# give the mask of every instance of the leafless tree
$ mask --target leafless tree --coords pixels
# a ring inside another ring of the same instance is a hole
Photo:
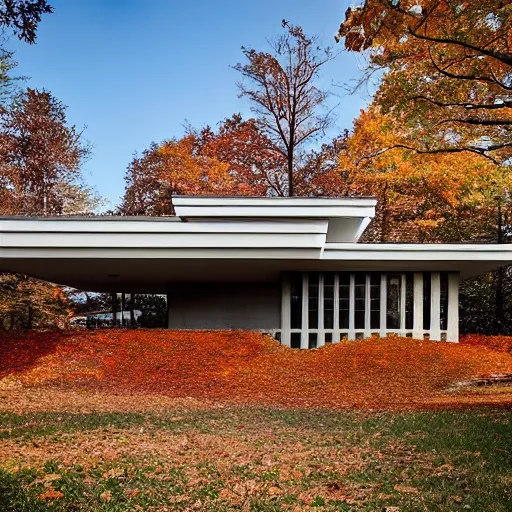
[[[252,104],[252,109],[263,131],[272,141],[277,151],[287,159],[288,188],[288,196],[294,196],[294,175],[297,165],[297,157],[303,145],[324,132],[331,122],[331,111],[327,111],[325,104],[328,94],[317,86],[321,67],[335,57],[331,49],[318,46],[317,37],[308,38],[301,27],[292,25],[283,19],[282,25],[286,32],[273,41],[269,41],[271,52],[259,52],[253,49],[241,47],[247,62],[238,64],[233,68],[241,73],[246,80],[238,83],[240,97],[248,97]]]

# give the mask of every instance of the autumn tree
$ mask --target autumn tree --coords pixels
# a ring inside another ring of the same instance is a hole
[[[396,123],[411,130],[410,139],[397,142],[398,147],[410,148],[421,154],[444,152],[482,155],[497,163],[505,163],[512,155],[512,39],[512,5],[501,0],[474,0],[470,2],[455,0],[366,0],[358,7],[348,9],[337,37],[344,40],[345,47],[351,51],[370,53],[370,71],[382,68],[385,72],[375,98],[385,113],[392,113]]]
[[[505,167],[495,165],[490,161],[478,155],[457,153],[440,153],[421,155],[414,151],[396,147],[397,142],[412,136],[407,132],[398,128],[392,115],[383,113],[379,106],[371,105],[366,111],[362,111],[339,154],[338,168],[317,178],[317,187],[346,190],[351,195],[367,195],[378,197],[377,215],[369,233],[380,242],[399,241],[441,241],[448,242],[476,240],[492,240],[496,235],[496,195],[512,186],[512,176]],[[382,147],[395,149],[381,151]]]
[[[173,213],[172,204],[172,194],[212,195],[284,195],[285,188],[284,177],[286,170],[286,162],[280,153],[275,150],[270,140],[262,133],[254,119],[244,120],[238,113],[221,122],[217,131],[208,126],[198,130],[188,126],[186,135],[180,139],[172,139],[158,144],[154,143],[139,156],[135,156],[127,169],[125,176],[126,188],[120,211],[126,215],[168,215]]]
[[[330,48],[320,48],[316,37],[308,38],[301,27],[292,25],[283,20],[282,25],[286,33],[270,42],[271,52],[263,52],[242,46],[245,63],[239,63],[234,67],[245,79],[238,84],[240,95],[249,99],[254,113],[263,132],[273,143],[276,150],[287,160],[287,195],[294,196],[294,176],[305,145],[324,132],[331,120],[330,112],[325,110],[327,93],[319,88],[318,81],[322,66],[335,57]]]
[[[83,140],[82,135],[74,126],[67,125],[65,106],[48,92],[28,89],[11,106],[0,113],[0,164],[1,194],[4,201],[0,207],[5,212],[26,215],[40,215],[66,213],[76,211],[77,207],[90,208],[92,197],[88,190],[81,184],[81,165],[90,152]]]

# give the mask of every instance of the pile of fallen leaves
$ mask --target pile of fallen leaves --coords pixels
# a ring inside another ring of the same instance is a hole
[[[499,335],[495,336],[473,335],[466,335],[461,337],[460,343],[468,345],[481,346],[486,346],[498,350],[506,352],[512,353],[512,336],[503,336]]]
[[[10,336],[0,339],[0,386],[55,386],[67,389],[82,389],[108,393],[146,393],[178,398],[191,398],[216,402],[294,407],[375,408],[404,408],[445,402],[446,390],[456,382],[485,376],[512,372],[512,358],[510,354],[467,340],[461,344],[421,341],[395,337],[348,342],[330,345],[317,350],[298,351],[281,346],[269,336],[253,332],[228,331],[105,330],[96,332],[50,333],[33,333],[23,336]]]

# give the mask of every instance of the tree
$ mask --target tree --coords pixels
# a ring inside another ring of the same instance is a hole
[[[14,330],[21,329],[25,330],[37,328],[52,328],[61,327],[65,325],[71,314],[68,300],[62,288],[58,286],[17,274],[0,273],[0,330]]]
[[[90,208],[94,202],[91,192],[81,184],[81,165],[89,153],[89,149],[83,142],[81,133],[73,126],[67,126],[65,106],[48,92],[28,89],[11,106],[0,113],[0,175],[1,195],[4,200],[0,207],[6,213],[13,213],[25,215],[36,215],[57,214],[70,212],[79,204]]]
[[[450,242],[476,240],[494,240],[496,236],[496,197],[512,187],[512,177],[506,167],[496,165],[478,155],[455,153],[439,153],[420,155],[414,151],[396,147],[398,141],[410,138],[411,134],[398,128],[392,115],[383,113],[379,106],[371,105],[367,111],[363,111],[355,121],[353,130],[346,139],[344,149],[340,152],[338,168],[322,176],[320,185],[327,189],[342,189],[352,195],[368,195],[378,197],[377,214],[369,232],[372,237],[382,242],[397,241],[411,241]],[[379,151],[383,147],[395,149],[387,151]],[[369,152],[373,158],[366,157]]]
[[[283,196],[285,192],[286,161],[281,153],[275,150],[272,142],[260,129],[255,119],[243,120],[241,114],[235,114],[230,118],[225,119],[219,125],[218,132],[214,131],[208,126],[198,132],[191,130],[195,133],[198,143],[198,151],[202,154],[219,160],[229,165],[229,173],[235,181],[234,192],[238,195],[249,195],[262,196],[266,195]]]
[[[316,136],[324,132],[331,120],[330,112],[323,110],[328,95],[318,88],[317,84],[321,67],[335,57],[329,48],[322,49],[317,43],[317,38],[308,38],[301,27],[292,25],[283,20],[282,25],[286,33],[270,43],[272,53],[260,52],[242,46],[242,51],[247,61],[245,64],[239,63],[234,67],[249,83],[239,82],[240,97],[246,97],[252,102],[252,108],[263,133],[273,142],[275,149],[287,160],[288,196],[294,196],[294,174],[297,168],[297,162],[301,149]]]
[[[512,31],[512,11],[510,3],[499,0],[474,0],[470,2],[455,0],[365,0],[360,7],[348,9],[337,38],[344,38],[345,47],[352,51],[370,51],[370,72],[376,69],[384,69],[385,73],[375,99],[385,113],[391,113],[397,124],[411,130],[411,139],[397,142],[398,147],[410,148],[421,154],[448,153],[481,154],[495,163],[504,164],[512,155],[512,55],[510,35]]]
[[[49,14],[53,12],[53,7],[45,0],[2,0],[0,3],[0,27],[9,27],[19,39],[33,45],[36,40],[36,34],[38,25],[44,14]]]
[[[210,194],[229,195],[284,195],[283,177],[286,169],[286,162],[280,153],[275,150],[271,142],[260,130],[254,119],[244,120],[238,113],[221,122],[217,131],[208,126],[200,130],[189,127],[185,136],[180,139],[173,139],[157,144],[153,143],[140,157],[135,155],[125,174],[126,189],[120,211],[124,215],[169,215],[173,213],[172,202],[172,194],[185,194],[206,195]]]

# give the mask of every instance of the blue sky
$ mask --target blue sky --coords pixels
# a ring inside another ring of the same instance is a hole
[[[185,120],[195,126],[214,125],[235,112],[250,115],[248,102],[237,97],[237,73],[229,67],[242,60],[241,45],[261,50],[268,48],[266,40],[280,33],[282,19],[302,25],[308,35],[318,34],[323,45],[334,45],[333,37],[349,2],[345,0],[325,0],[319,3],[308,0],[209,1],[199,0],[192,2],[168,0],[50,0],[56,13],[44,17],[39,29],[37,44],[30,46],[11,39],[9,46],[15,50],[18,63],[16,74],[28,77],[27,86],[47,89],[67,105],[69,122],[85,128],[85,137],[92,144],[93,155],[84,168],[86,180],[114,206],[123,194],[125,169],[135,151],[141,151],[151,143],[182,134]],[[332,134],[351,127],[353,119],[369,99],[364,95],[350,96],[334,86],[336,122]],[[326,67],[322,79],[324,86],[341,82],[345,83],[360,76],[362,57],[344,53]]]

